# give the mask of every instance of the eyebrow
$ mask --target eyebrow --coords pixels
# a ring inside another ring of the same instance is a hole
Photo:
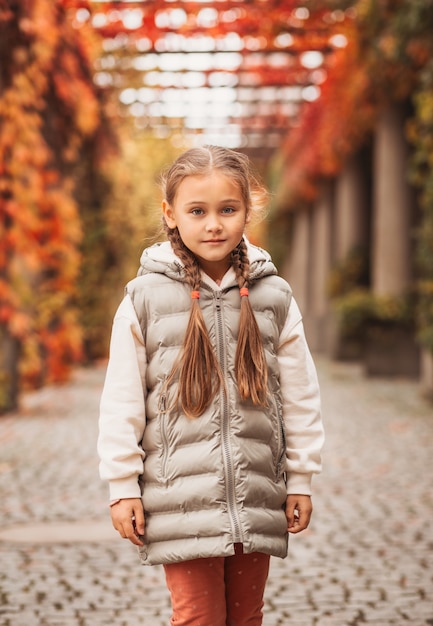
[[[220,204],[225,204],[229,203],[234,204],[242,204],[242,200],[232,198],[228,198],[221,201]],[[188,201],[185,205],[185,206],[201,204],[207,204],[207,200],[196,200],[194,201]]]

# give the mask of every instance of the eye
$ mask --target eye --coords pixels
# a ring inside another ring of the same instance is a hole
[[[222,209],[222,213],[225,214],[230,214],[235,212],[235,208],[233,207],[227,206]]]
[[[192,215],[202,215],[203,213],[203,209],[198,207],[193,207],[195,208],[192,208],[190,212],[191,212]]]

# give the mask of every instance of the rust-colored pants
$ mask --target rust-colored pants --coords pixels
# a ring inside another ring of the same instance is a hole
[[[170,622],[172,626],[261,626],[262,622],[263,595],[269,571],[269,556],[261,553],[243,554],[242,544],[235,544],[235,555],[230,557],[202,558],[164,566],[167,584],[171,597],[173,614]]]

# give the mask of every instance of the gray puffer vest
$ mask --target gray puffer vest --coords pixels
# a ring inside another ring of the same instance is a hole
[[[144,254],[139,276],[128,284],[127,290],[131,297],[142,329],[148,360],[147,372],[146,423],[142,444],[145,453],[144,468],[140,481],[146,518],[145,546],[139,551],[144,564],[170,563],[202,557],[234,555],[234,543],[243,543],[244,553],[261,552],[281,557],[287,556],[287,525],[284,508],[286,498],[285,475],[285,438],[282,417],[277,355],[279,337],[287,316],[291,295],[289,285],[276,274],[276,269],[265,252],[254,247],[254,260],[251,264],[250,298],[263,339],[269,371],[269,401],[266,409],[240,399],[235,380],[234,365],[240,306],[240,294],[236,283],[222,290],[215,291],[205,284],[201,285],[200,303],[209,334],[226,379],[226,391],[219,394],[204,414],[195,419],[189,419],[174,404],[176,382],[165,392],[165,382],[180,351],[190,312],[191,290],[184,280],[184,270],[174,254],[172,263],[162,262]]]

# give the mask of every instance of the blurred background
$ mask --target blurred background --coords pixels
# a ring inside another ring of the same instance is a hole
[[[249,233],[252,241],[269,249],[282,275],[290,282],[303,313],[311,349],[333,360],[360,361],[366,376],[409,377],[419,382],[422,393],[433,395],[433,0],[220,0],[216,2],[171,0],[109,2],[81,0],[0,0],[0,413],[16,409],[21,391],[67,380],[73,366],[106,359],[112,318],[127,281],[135,275],[141,250],[154,241],[160,225],[158,175],[183,149],[212,142],[239,150],[249,155],[271,192],[268,218]]]

